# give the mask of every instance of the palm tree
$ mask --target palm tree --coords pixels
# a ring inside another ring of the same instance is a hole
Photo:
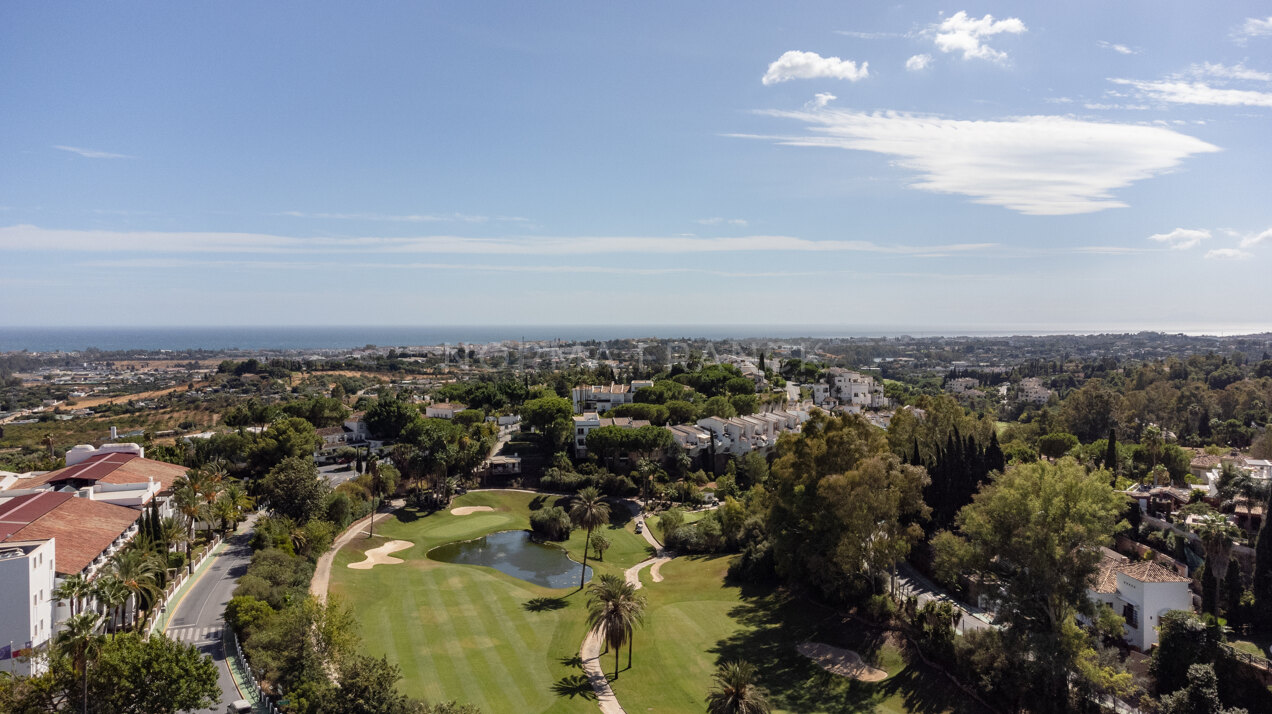
[[[109,627],[112,632],[116,631],[115,621],[118,616],[122,626],[122,614],[119,609],[124,606],[132,594],[125,584],[109,573],[94,581],[94,598],[102,609],[102,615],[109,613]]]
[[[63,580],[53,592],[53,597],[59,601],[69,601],[71,606],[71,616],[76,615],[80,613],[86,600],[92,593],[92,584],[81,574],[74,574]]]
[[[87,695],[88,665],[91,658],[100,649],[101,639],[97,631],[100,625],[100,617],[97,613],[85,612],[73,616],[64,621],[61,629],[54,638],[54,646],[71,657],[76,673],[81,675],[83,684],[82,699],[83,713],[88,711]]]
[[[755,683],[756,675],[755,667],[748,662],[739,660],[722,664],[713,676],[714,685],[706,697],[707,709],[708,714],[769,714],[771,708],[762,689],[758,688]]]
[[[231,504],[233,508],[233,514],[231,518],[235,527],[237,527],[243,512],[253,507],[254,503],[252,499],[241,484],[237,482],[229,482],[224,487],[218,497],[217,503],[225,502]]]
[[[636,592],[635,587],[620,577],[612,574],[604,574],[589,587],[588,606],[589,610],[588,619],[590,630],[603,636],[607,647],[615,651],[615,679],[618,675],[618,660],[621,648],[625,643],[629,648],[629,669],[632,661],[632,647],[634,629],[643,619],[646,600]]]
[[[610,510],[609,505],[602,498],[596,488],[590,487],[580,490],[570,507],[569,516],[576,526],[585,528],[587,535],[584,541],[582,568],[579,588],[583,589],[586,573],[587,548],[586,544],[590,539],[593,528],[609,522]]]
[[[1214,578],[1216,596],[1210,605],[1217,610],[1218,593],[1222,591],[1223,580],[1226,574],[1226,568],[1222,565],[1228,562],[1234,539],[1241,537],[1241,531],[1221,515],[1211,513],[1204,516],[1194,525],[1194,529],[1200,538],[1206,555],[1205,564],[1205,574]]]
[[[161,571],[167,564],[160,564],[158,554],[152,551],[146,551],[139,548],[129,548],[118,554],[111,563],[110,574],[123,585],[136,600],[138,612],[154,603],[160,591],[159,580]],[[138,627],[144,622],[144,618],[138,616],[137,621]]]
[[[207,505],[200,491],[202,484],[196,476],[200,471],[191,470],[184,476],[177,479],[173,488],[173,500],[186,525],[186,546],[187,568],[191,574],[193,570],[192,553],[195,526],[198,521],[207,517],[208,513]]]

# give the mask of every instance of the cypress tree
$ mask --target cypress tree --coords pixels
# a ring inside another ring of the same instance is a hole
[[[1257,610],[1262,621],[1260,625],[1267,631],[1272,631],[1272,528],[1268,522],[1272,514],[1272,492],[1270,492],[1268,501],[1265,507],[1265,516],[1255,544],[1255,561],[1252,586]]]
[[[989,446],[986,451],[986,472],[996,471],[1001,472],[1005,469],[1006,461],[998,441],[996,430],[991,433],[991,438]]]
[[[1224,591],[1223,595],[1225,615],[1231,626],[1238,627],[1244,624],[1241,620],[1242,614],[1240,604],[1243,591],[1240,565],[1235,558],[1230,558],[1227,568],[1224,584]]]
[[[1114,482],[1116,480],[1118,465],[1116,436],[1115,429],[1110,428],[1107,443],[1106,453],[1104,459],[1104,467],[1112,472],[1114,476]]]

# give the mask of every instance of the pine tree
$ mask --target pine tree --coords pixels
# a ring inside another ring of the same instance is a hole
[[[1005,456],[1000,447],[997,436],[996,431],[991,432],[990,444],[986,450],[986,458],[985,458],[987,474],[993,471],[1001,472],[1005,470],[1006,464]]]

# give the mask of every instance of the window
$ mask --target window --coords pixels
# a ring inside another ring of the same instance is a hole
[[[1135,628],[1139,627],[1137,610],[1134,605],[1128,603],[1123,606],[1122,615],[1128,627]]]

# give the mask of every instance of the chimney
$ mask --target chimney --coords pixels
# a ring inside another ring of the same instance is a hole
[[[111,425],[110,430],[110,439],[113,441],[118,439],[117,431],[117,427]]]

